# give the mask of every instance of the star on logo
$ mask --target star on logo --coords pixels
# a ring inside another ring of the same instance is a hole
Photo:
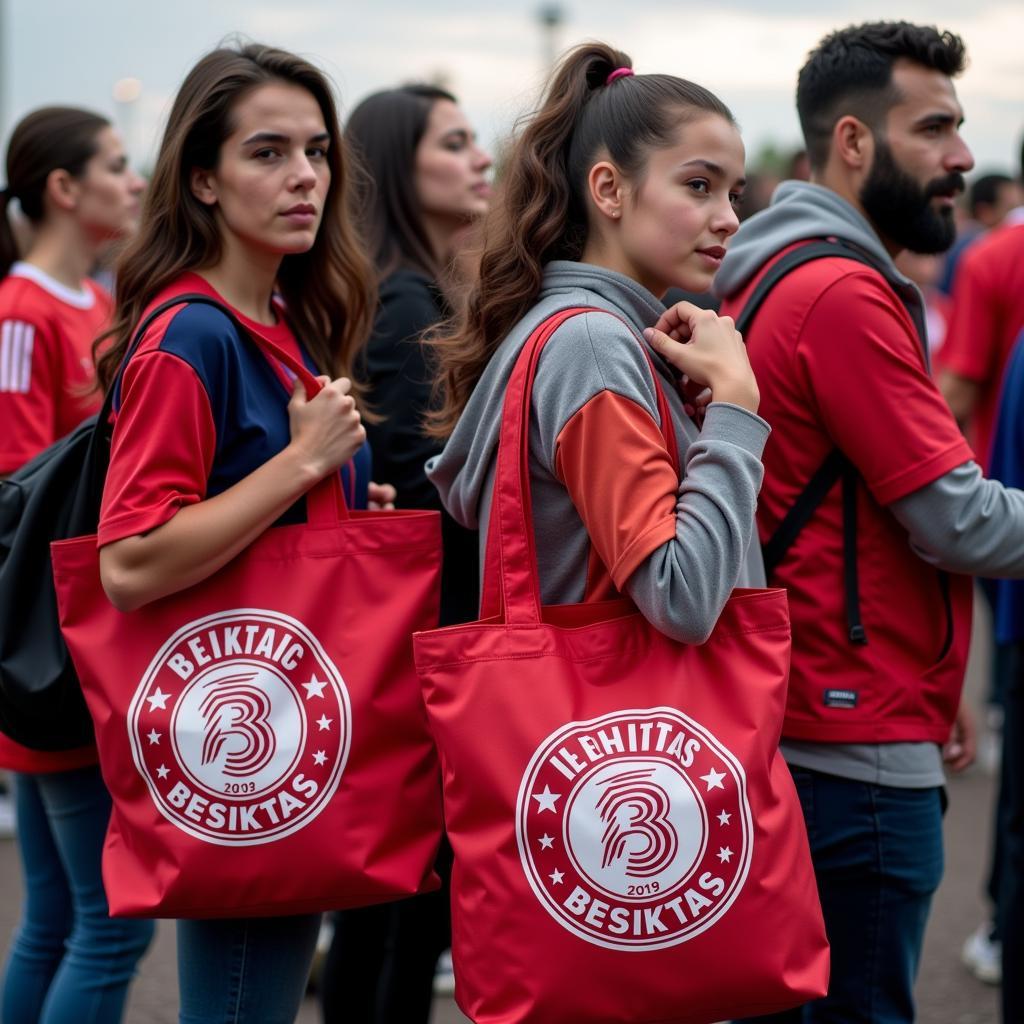
[[[724,826],[729,824],[731,820],[731,816],[729,812],[723,810],[718,816],[718,820],[720,824]]]
[[[147,736],[150,744],[154,745],[159,743],[161,736],[162,735],[153,728]]]
[[[548,785],[545,785],[544,791],[539,794],[533,794],[533,799],[538,800],[538,813],[545,811],[556,813],[556,802],[562,794],[552,793]]]
[[[145,698],[150,704],[150,711],[155,711],[158,707],[166,711],[166,702],[172,695],[168,693],[163,693],[158,686],[155,692],[151,695]]]
[[[329,730],[333,720],[324,715],[317,721],[320,731]]]
[[[316,765],[320,766],[324,765],[327,759],[327,754],[321,750],[314,753],[313,758]]]
[[[161,780],[166,779],[169,773],[169,770],[166,766],[162,765],[157,769],[157,775]]]
[[[721,773],[712,768],[708,774],[700,777],[707,785],[707,793],[713,789],[718,788],[724,790],[724,786],[722,781],[725,777],[725,773]]]
[[[563,884],[564,876],[562,872],[555,870],[552,874],[548,876],[551,880],[552,884],[555,885]]]
[[[318,681],[314,672],[309,682],[301,684],[307,693],[307,700],[317,697],[323,699],[323,691],[327,684],[326,681]]]
[[[721,847],[717,855],[721,863],[729,863],[733,854],[730,847]]]
[[[546,834],[538,839],[542,850],[543,849],[551,849],[553,845],[554,839]]]

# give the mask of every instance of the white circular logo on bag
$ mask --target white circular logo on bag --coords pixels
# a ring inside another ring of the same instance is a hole
[[[558,922],[587,941],[606,948],[630,950],[658,949],[684,942],[712,926],[735,900],[746,878],[752,853],[752,822],[741,763],[708,730],[674,708],[622,710],[585,722],[571,723],[548,737],[535,753],[521,783],[517,805],[517,837],[522,865],[536,896]]]
[[[351,710],[345,682],[314,636],[298,619],[263,609],[233,609],[197,619],[178,630],[152,659],[129,708],[128,725],[134,759],[164,817],[194,837],[224,845],[266,843],[294,832],[315,819],[337,788],[348,756],[351,737]]]

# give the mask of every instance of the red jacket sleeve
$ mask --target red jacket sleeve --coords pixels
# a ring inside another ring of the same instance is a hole
[[[99,546],[150,531],[172,518],[181,507],[203,500],[216,448],[216,432],[208,397],[195,369],[174,354],[154,350],[134,357],[126,369],[122,383],[121,402],[113,433],[110,466],[105,484],[99,529]]]
[[[804,374],[804,386],[829,436],[854,464],[877,501],[884,506],[926,485],[974,456],[926,368],[922,350],[908,315],[872,272],[847,274],[824,290],[805,320],[796,353],[797,370]]]
[[[679,477],[673,466],[660,429],[649,413],[637,403],[610,391],[603,391],[594,396],[565,423],[556,442],[555,473],[567,489],[585,527],[596,554],[607,569],[616,588],[621,591],[629,577],[651,552],[675,536]]]

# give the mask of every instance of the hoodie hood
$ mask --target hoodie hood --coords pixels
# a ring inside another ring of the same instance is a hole
[[[920,291],[912,281],[899,272],[872,226],[862,214],[834,191],[819,185],[801,181],[785,181],[774,191],[769,207],[751,217],[741,225],[714,280],[713,291],[719,298],[730,299],[743,290],[770,259],[789,246],[800,241],[833,237],[854,245],[869,256],[900,298],[917,324],[924,323],[924,305]]]
[[[524,318],[519,321],[493,354],[443,452],[426,463],[427,476],[436,487],[444,505],[456,521],[469,529],[478,529],[481,498],[491,470],[497,445],[504,394],[518,354],[536,327],[561,310],[576,307],[593,307],[613,313],[630,325],[637,334],[657,322],[666,307],[652,294],[627,276],[601,267],[569,261],[553,261],[545,266],[541,289],[537,301]],[[659,356],[651,351],[652,358],[669,382],[673,379]]]

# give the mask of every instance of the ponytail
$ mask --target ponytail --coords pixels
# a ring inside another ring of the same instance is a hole
[[[712,113],[734,122],[731,112],[718,98],[698,85],[667,75],[633,75],[629,56],[602,43],[587,43],[570,50],[555,71],[540,108],[527,118],[510,152],[500,190],[484,222],[483,248],[477,277],[459,313],[428,340],[434,345],[439,368],[438,388],[441,402],[427,420],[430,433],[438,437],[449,436],[495,349],[535,303],[540,292],[545,264],[553,260],[580,260],[588,238],[587,176],[595,160],[605,153],[628,178],[641,174],[651,149],[671,144],[681,124]]]
[[[9,189],[5,187],[0,193],[0,279],[7,276],[14,262],[18,259],[20,254],[10,217],[9,204],[11,196]]]

